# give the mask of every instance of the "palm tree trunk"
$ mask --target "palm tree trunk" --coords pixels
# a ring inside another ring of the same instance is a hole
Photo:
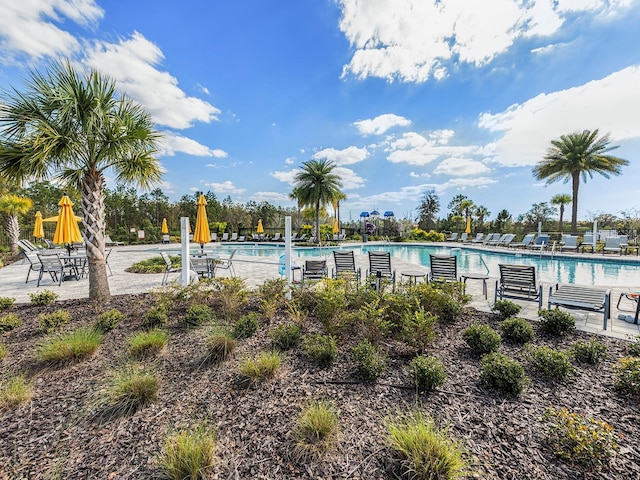
[[[578,192],[580,177],[580,173],[575,171],[572,175],[572,193],[573,197],[572,206],[572,215],[571,232],[573,235],[577,234],[577,223],[578,201]]]
[[[320,240],[319,221],[319,214],[320,204],[319,202],[320,201],[316,202],[316,239],[319,246],[320,244]]]
[[[13,256],[18,255],[19,251],[18,247],[18,243],[20,235],[20,230],[19,223],[17,215],[9,214],[7,221],[6,230],[10,246],[10,254]]]
[[[563,224],[564,205],[565,204],[561,204],[560,207],[559,229],[560,234],[562,234]]]
[[[82,205],[89,270],[89,299],[101,303],[109,300],[111,296],[108,282],[105,258],[105,249],[104,234],[105,230],[104,213],[104,176],[98,172],[87,172],[83,178],[82,187]]]

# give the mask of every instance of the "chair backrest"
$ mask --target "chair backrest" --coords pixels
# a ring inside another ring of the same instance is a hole
[[[583,244],[593,244],[593,234],[585,234],[583,238]]]
[[[37,252],[38,250],[30,241],[22,239],[17,242],[18,246],[20,246],[25,252],[28,251],[32,251]]]
[[[514,240],[516,235],[514,234],[506,234],[500,243],[504,245],[508,245],[509,244]]]
[[[535,291],[537,283],[536,281],[535,266],[505,264],[499,264],[500,276],[500,283],[506,288],[530,288]]]
[[[298,241],[303,242],[301,241],[306,241],[306,240],[308,236],[307,234],[302,234],[298,239]]]
[[[449,239],[453,240],[457,239],[458,233],[456,232],[452,232],[449,238]]]
[[[577,247],[577,242],[578,238],[577,236],[567,235],[566,235],[564,240],[565,242],[565,247]]]
[[[238,235],[237,232],[233,232],[231,236],[231,241],[236,241],[238,239]]]
[[[606,238],[604,248],[618,248],[620,245],[620,237],[616,236],[611,236]]]
[[[390,255],[390,252],[368,251],[369,263],[369,274],[374,275],[378,272],[380,272],[382,276],[391,276],[392,274]]]
[[[522,245],[526,246],[530,244],[533,240],[535,236],[535,233],[529,233],[531,234],[526,234],[521,243]]]
[[[460,237],[460,240],[464,242],[465,241],[468,239],[468,234],[465,232],[463,232]]]
[[[339,251],[333,250],[334,259],[336,270],[336,274],[345,273],[356,273],[354,254],[353,250],[345,251]]]
[[[541,234],[539,235],[538,235],[534,243],[536,245],[547,245],[549,244],[549,240],[550,238],[548,234]]]
[[[500,236],[498,235],[500,234],[489,233],[485,238],[483,243],[488,243],[493,240],[496,235]]]
[[[168,254],[165,252],[161,252],[161,256],[165,262],[165,264],[167,268],[171,268],[172,267],[172,263],[170,258]]]
[[[237,250],[238,249],[233,249],[228,259],[228,261],[231,261],[235,254]]]
[[[326,260],[306,260],[305,263],[304,273],[306,276],[311,275],[325,275],[327,270]]]
[[[228,232],[224,232],[222,236],[221,241],[228,241],[229,237]]]
[[[431,274],[431,278],[438,280],[458,281],[457,268],[457,257],[453,255],[430,255]]]
[[[51,270],[61,270],[63,266],[61,259],[56,255],[44,255],[38,254],[38,258],[41,265],[41,269],[46,271]]]
[[[280,240],[281,239],[281,235],[280,232],[276,232],[274,235],[273,240],[276,241]]]
[[[24,252],[27,259],[30,263],[31,264],[31,268],[35,269],[39,269],[40,267],[40,260],[38,255],[37,252],[33,252],[33,251],[28,250]]]
[[[215,233],[211,233],[211,241],[217,241],[217,233],[213,232]]]

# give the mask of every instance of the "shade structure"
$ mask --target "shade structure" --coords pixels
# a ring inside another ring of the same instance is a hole
[[[168,234],[169,232],[166,218],[163,218],[161,230],[162,235],[163,234]]]
[[[43,221],[41,212],[37,210],[36,214],[33,235],[36,238],[40,238],[40,239],[44,237]]]
[[[58,204],[60,208],[55,232],[53,242],[57,244],[68,244],[82,242],[82,236],[79,229],[77,221],[72,208],[73,204],[68,196],[64,195]]]
[[[338,234],[339,232],[339,224],[337,218],[336,218],[334,222],[333,228],[333,232],[334,234]]]
[[[59,220],[59,216],[52,216],[54,217],[49,217],[42,219],[42,222],[56,222]],[[78,223],[83,221],[83,218],[79,216],[75,215],[73,216]]]
[[[260,234],[264,233],[264,229],[263,226],[261,218],[260,220],[259,218],[256,231],[259,235]]]
[[[466,233],[468,234],[471,233],[471,221],[470,217],[467,217],[466,222],[465,234]]]
[[[206,211],[206,200],[203,194],[201,194],[197,203],[198,207],[197,212],[196,225],[193,237],[193,243],[199,243],[203,249],[204,243],[209,243],[211,240],[211,236]]]

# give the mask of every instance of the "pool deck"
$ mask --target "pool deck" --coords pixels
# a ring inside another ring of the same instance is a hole
[[[114,276],[108,276],[112,295],[142,293],[161,287],[163,274],[139,274],[129,273],[124,270],[134,263],[157,255],[164,249],[176,250],[180,244],[173,244],[169,246],[156,245],[124,246],[114,247],[108,261]],[[87,298],[89,293],[89,283],[87,278],[64,281],[60,287],[48,275],[44,277],[39,288],[36,287],[39,272],[31,272],[28,283],[24,283],[30,263],[25,260],[0,268],[0,297],[14,297],[17,303],[30,303],[29,294],[46,289],[52,290],[60,295],[60,299]],[[639,263],[637,284],[622,287],[611,287],[611,318],[608,322],[608,329],[603,331],[603,314],[599,312],[589,312],[581,310],[569,310],[576,319],[577,328],[587,331],[623,339],[628,339],[640,334],[640,327],[618,319],[618,314],[633,315],[631,303],[623,298],[620,306],[628,310],[619,310],[615,308],[620,294],[632,291],[640,291],[640,265]],[[243,256],[239,249],[233,260],[237,276],[244,278],[248,287],[256,287],[268,279],[279,278],[277,261],[266,257]],[[480,311],[490,311],[494,298],[496,278],[491,276],[487,281],[488,296],[485,300],[482,290],[482,281],[470,279],[467,284],[467,291],[472,297],[471,306]],[[392,266],[396,271],[398,281],[407,279],[401,276],[402,272],[428,273],[428,267],[414,264],[392,257]],[[523,307],[520,316],[530,319],[537,319],[537,302],[513,300]],[[364,274],[368,266],[368,256],[356,254],[354,259]],[[573,258],[588,258],[603,259],[601,254],[573,254],[564,254]],[[543,308],[546,308],[550,284],[543,282]],[[615,258],[623,261],[638,262],[638,257],[632,255]],[[330,273],[333,266],[333,259],[331,255],[327,259]],[[454,247],[459,245],[449,243],[428,245]],[[299,271],[295,272],[295,280],[300,280],[301,275]],[[170,274],[170,281],[176,279],[179,274]],[[501,249],[491,247],[486,249],[494,252]],[[221,271],[220,276],[228,276],[228,271]],[[483,247],[473,246],[481,251]],[[300,264],[305,259],[297,259]],[[376,245],[375,241],[368,245]]]

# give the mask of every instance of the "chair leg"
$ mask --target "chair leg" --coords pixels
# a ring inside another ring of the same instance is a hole
[[[37,283],[37,287],[39,287],[44,271],[42,270],[40,270]]]

